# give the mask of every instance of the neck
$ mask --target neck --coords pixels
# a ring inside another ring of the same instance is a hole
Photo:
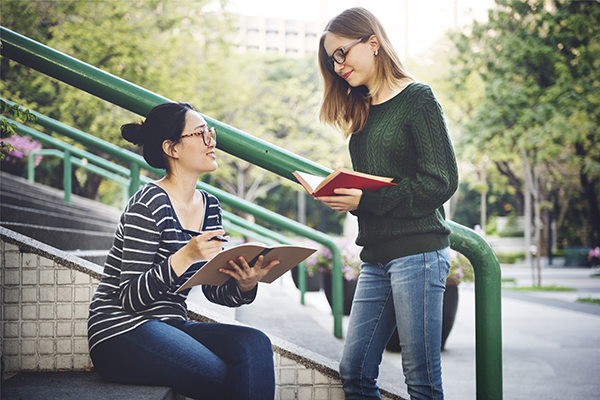
[[[375,93],[372,96],[371,105],[377,105],[385,102],[396,96],[399,93],[411,83],[411,81],[407,79],[403,79],[398,81],[396,85],[392,86],[386,83]]]
[[[198,176],[192,175],[187,175],[168,172],[166,176],[157,182],[169,195],[173,199],[182,203],[188,203],[192,201],[196,192],[196,183],[198,179]]]

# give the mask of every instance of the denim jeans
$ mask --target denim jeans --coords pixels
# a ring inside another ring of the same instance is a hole
[[[442,250],[398,258],[386,263],[363,263],[354,298],[342,358],[340,364],[340,373],[347,400],[354,399],[380,399],[376,382],[384,349],[397,325],[402,353],[402,365],[410,399],[443,399],[441,362],[442,305],[446,279],[449,271],[449,247]]]
[[[171,387],[177,392],[188,397],[201,399],[262,400],[273,400],[275,388],[273,354],[270,341],[266,335],[256,329],[225,324],[176,321],[163,322],[155,320],[146,323],[129,332],[116,336],[98,344],[91,350],[91,356],[95,369],[103,379],[114,382],[134,384],[167,386]]]

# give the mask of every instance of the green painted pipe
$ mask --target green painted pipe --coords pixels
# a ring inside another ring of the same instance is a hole
[[[503,399],[502,339],[501,290],[501,273],[500,264],[494,252],[488,243],[479,235],[475,231],[454,222],[448,221],[452,230],[450,237],[451,248],[467,257],[470,261],[474,269],[475,293],[476,373],[477,399],[495,399]]]

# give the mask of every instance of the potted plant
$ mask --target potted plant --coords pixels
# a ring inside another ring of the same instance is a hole
[[[450,250],[450,267],[443,298],[442,336],[441,349],[444,350],[446,341],[453,326],[455,319],[459,300],[458,291],[458,285],[464,281],[473,282],[473,269],[468,259],[461,254],[453,250]],[[396,329],[386,347],[387,350],[395,352],[401,351],[397,330]]]
[[[360,270],[361,261],[359,257],[360,249],[352,240],[340,237],[334,238],[334,240],[340,249],[342,261],[343,286],[344,302],[343,310],[345,315],[349,315]],[[332,254],[329,248],[322,246],[318,246],[319,250],[307,259],[306,263],[309,274],[321,274],[323,279],[323,288],[331,308],[333,303],[332,298],[331,278],[332,264]]]

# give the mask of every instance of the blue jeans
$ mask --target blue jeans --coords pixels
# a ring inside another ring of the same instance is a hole
[[[348,331],[340,364],[340,373],[347,400],[354,399],[380,399],[376,382],[384,350],[396,326],[402,350],[402,364],[409,395],[414,399],[443,399],[441,362],[442,305],[446,279],[449,271],[449,247],[442,250],[398,258],[386,263],[363,263],[356,290],[349,321]]]
[[[265,334],[253,328],[223,324],[177,321],[163,322],[155,320],[146,323],[129,332],[116,336],[98,344],[91,350],[91,356],[95,369],[103,379],[114,382],[133,384],[166,386],[171,387],[177,392],[188,397],[204,399],[259,400],[273,400],[275,389],[273,357],[271,342]]]

